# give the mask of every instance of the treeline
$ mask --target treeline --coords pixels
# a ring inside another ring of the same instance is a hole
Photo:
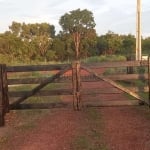
[[[45,62],[52,61],[61,61],[72,60],[75,56],[74,47],[74,43],[71,34],[61,31],[56,36],[55,31],[55,26],[47,23],[42,23],[28,24],[24,23],[12,22],[11,26],[9,27],[9,31],[0,34],[0,61],[5,63],[18,62],[27,63],[43,61]],[[81,41],[79,49],[80,51],[80,58],[85,58],[93,56],[106,55],[112,55],[117,54],[126,56],[127,58],[133,56],[134,58],[135,50],[135,43],[136,41],[134,35],[121,35],[114,33],[110,31],[104,35],[97,36],[95,29],[87,31],[89,32],[85,35],[89,38],[84,37]],[[150,46],[150,37],[146,37],[148,38],[142,39],[142,54],[149,54]]]

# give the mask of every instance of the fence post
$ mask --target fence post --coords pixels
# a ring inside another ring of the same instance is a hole
[[[148,101],[149,105],[150,108],[150,56],[148,56],[148,81],[149,93],[149,97],[148,99],[149,103]]]
[[[76,100],[76,64],[74,61],[72,64],[72,83],[73,97],[73,107],[75,111],[76,109],[76,104],[75,106]]]
[[[80,71],[80,63],[79,61],[75,61],[74,63],[73,61],[72,68],[72,79],[73,93],[73,106],[74,110],[80,110],[81,106],[81,86]]]
[[[8,84],[7,77],[6,64],[3,64],[2,67],[2,75],[3,85],[2,83],[3,87],[3,91],[4,105],[4,112],[7,113],[9,112],[9,103],[8,90]]]
[[[2,73],[3,75],[2,71],[3,73],[3,65],[0,65],[0,126],[4,126],[5,122],[4,119],[5,111],[4,106],[5,108],[4,98],[4,96],[3,93],[4,95],[3,90],[3,78]]]

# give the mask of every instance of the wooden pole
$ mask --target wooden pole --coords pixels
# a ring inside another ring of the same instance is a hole
[[[137,0],[137,7],[136,22],[136,60],[138,60],[138,61],[142,59],[142,58],[141,54],[142,56],[141,51],[141,0]]]
[[[5,113],[8,113],[9,111],[9,104],[8,91],[8,86],[7,75],[6,66],[4,63],[2,66],[2,78],[3,82],[2,87],[3,85],[3,91],[4,105]]]
[[[3,89],[3,79],[2,72],[3,68],[2,70],[2,65],[0,65],[0,126],[4,126],[5,123],[4,118],[5,113],[4,108],[4,102]]]
[[[81,85],[80,72],[80,63],[78,60],[76,63],[76,77],[77,81],[76,79],[77,85],[77,95],[76,93],[77,99],[77,110],[80,110],[81,108]]]
[[[73,106],[74,110],[80,110],[81,106],[81,86],[80,71],[80,63],[79,61],[75,61],[74,63],[73,61],[72,68],[72,83],[73,97]]]
[[[149,99],[148,97],[149,103],[148,101],[149,105],[149,109],[150,107],[150,55],[148,58],[148,81],[149,93]]]
[[[73,98],[73,107],[75,111],[76,109],[76,85],[77,87],[76,82],[76,64],[74,61],[72,64],[72,84]]]

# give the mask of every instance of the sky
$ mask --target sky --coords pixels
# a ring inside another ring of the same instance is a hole
[[[2,33],[9,29],[8,27],[11,25],[12,21],[30,23],[38,23],[45,22],[51,24],[55,26],[56,33],[62,30],[59,24],[59,18],[70,11],[75,10],[79,8],[82,10],[87,9],[93,13],[94,18],[96,25],[95,29],[96,29],[98,35],[106,34],[109,30],[119,34],[134,34],[135,36],[136,30],[136,0],[0,0],[0,33]],[[146,37],[150,35],[150,4],[149,0],[142,0],[142,36]]]

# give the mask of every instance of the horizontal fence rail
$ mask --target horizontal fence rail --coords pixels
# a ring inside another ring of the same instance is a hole
[[[83,65],[87,67],[90,67],[91,69],[96,68],[111,68],[115,67],[113,68],[118,67],[132,67],[147,66],[148,64],[148,62],[146,61],[119,61],[115,62],[101,62],[95,63],[85,64],[87,63],[83,64]]]
[[[55,65],[51,64],[53,65],[37,65],[23,66],[7,66],[7,72],[24,72],[39,71],[48,71],[57,70],[61,70],[69,66],[72,66],[68,64],[59,64]]]
[[[121,80],[119,81],[124,80],[135,80],[140,79],[140,80],[144,79],[147,80],[148,78],[148,74],[121,74],[117,75],[106,75],[107,78],[118,81]],[[8,79],[8,83],[9,85],[30,84],[38,84],[42,82],[46,79],[50,78],[48,77],[40,77],[36,78],[37,77],[33,78],[29,78],[15,79]],[[89,82],[100,81],[97,78],[91,75],[86,75],[88,76],[81,76],[81,81],[84,82]],[[60,77],[60,79],[55,80],[54,83],[68,82],[66,81],[70,82],[72,80],[71,76],[63,76],[65,77]]]

